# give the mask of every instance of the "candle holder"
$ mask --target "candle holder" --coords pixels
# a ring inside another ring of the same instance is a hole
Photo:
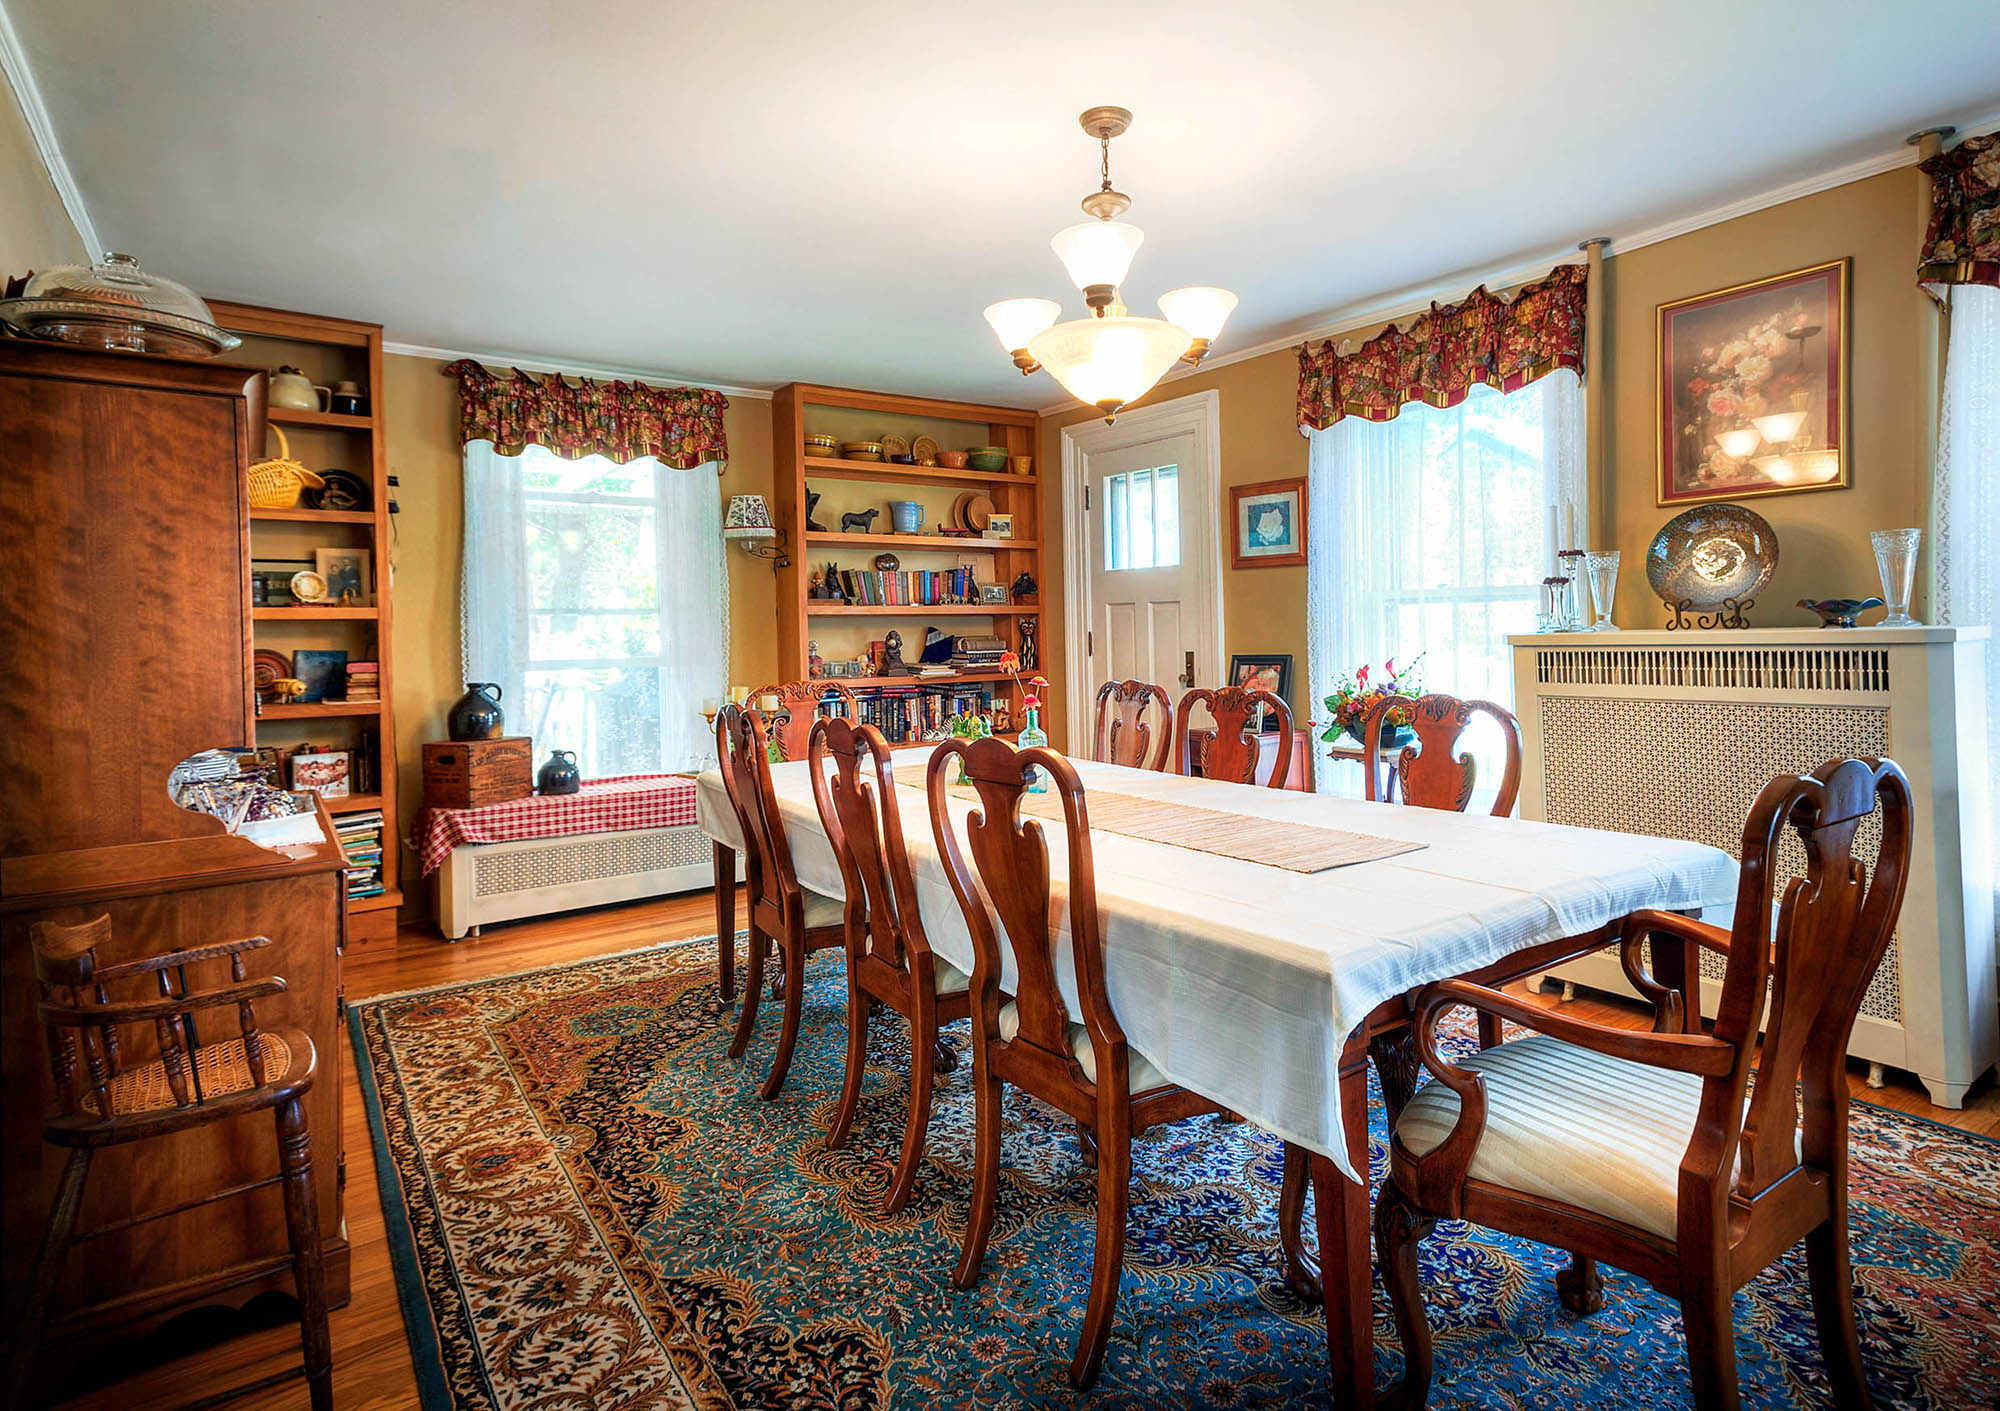
[[[1551,575],[1542,581],[1541,607],[1536,619],[1536,631],[1547,633],[1572,630],[1566,612],[1569,599],[1570,580],[1560,575]]]
[[[1584,572],[1585,550],[1570,548],[1558,552],[1558,575],[1566,580],[1561,611],[1566,625],[1562,630],[1575,631],[1587,630],[1584,614]]]

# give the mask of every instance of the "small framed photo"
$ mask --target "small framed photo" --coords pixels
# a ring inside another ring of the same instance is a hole
[[[350,792],[351,753],[347,751],[312,751],[300,750],[290,756],[291,785],[294,790],[316,792],[325,798],[347,797]]]
[[[364,548],[320,547],[314,550],[315,569],[325,581],[327,599],[335,604],[370,605],[373,600],[373,592],[370,551]]]
[[[1289,703],[1293,669],[1292,654],[1232,654],[1229,667],[1229,684],[1240,687],[1264,689]],[[1268,734],[1279,729],[1276,715],[1266,711],[1260,714],[1260,729]]]
[[[986,538],[1012,539],[1014,514],[994,512],[990,515],[988,525],[985,531]]]
[[[300,649],[293,654],[292,668],[294,677],[305,685],[306,691],[296,699],[303,704],[345,699],[347,651],[341,650]]]
[[[1306,523],[1307,481],[1302,477],[1232,487],[1230,491],[1232,537],[1232,568],[1305,565],[1307,558]]]
[[[980,605],[1003,606],[1009,603],[1008,590],[1004,585],[992,583],[979,584],[979,601]]]

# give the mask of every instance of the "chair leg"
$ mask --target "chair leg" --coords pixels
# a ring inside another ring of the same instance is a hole
[[[736,993],[735,970],[735,941],[736,855],[735,850],[716,840],[712,845],[713,888],[716,917],[720,995],[723,1005],[732,1002]]]
[[[871,1008],[868,998],[860,988],[854,962],[850,956],[848,967],[848,1040],[845,1071],[837,1110],[827,1140],[828,1148],[839,1148],[846,1142],[857,1107],[863,1081]]]
[[[1807,1263],[1816,1324],[1835,1406],[1866,1411],[1872,1404],[1856,1326],[1845,1195],[1836,1191],[1833,1211],[1828,1220],[1806,1236]]]
[[[911,1069],[906,1124],[901,1153],[883,1209],[885,1214],[894,1214],[903,1208],[912,1193],[925,1147],[932,1103],[937,1025],[935,999],[919,994],[915,998],[910,1026]]]
[[[1375,1206],[1375,1230],[1378,1265],[1390,1298],[1404,1355],[1404,1376],[1381,1397],[1380,1405],[1398,1411],[1425,1406],[1434,1370],[1432,1341],[1423,1299],[1418,1258],[1419,1242],[1435,1225],[1435,1219],[1416,1209],[1393,1183],[1385,1183]]]
[[[1572,1252],[1570,1266],[1558,1272],[1555,1280],[1560,1304],[1577,1317],[1588,1317],[1601,1312],[1604,1304],[1602,1277],[1595,1260]]]
[[[734,1036],[728,1052],[731,1059],[741,1059],[755,1027],[757,1012],[762,997],[764,964],[767,941],[752,920],[747,933],[747,967],[741,1007]]]
[[[1075,1126],[1080,1158],[1085,1166],[1092,1169],[1097,1169],[1099,1165],[1099,1153],[1096,1136],[1088,1124],[1078,1119]]]
[[[313,1188],[309,1133],[300,1100],[294,1097],[276,1110],[282,1193],[296,1289],[301,1312],[301,1339],[312,1411],[332,1411],[332,1359],[316,1198]]]
[[[1694,1402],[1699,1411],[1739,1411],[1741,1403],[1735,1356],[1732,1301],[1720,1269],[1709,1278],[1688,1280],[1681,1299]]]
[[[1321,1281],[1313,1260],[1306,1250],[1303,1230],[1306,1200],[1309,1187],[1309,1153],[1303,1148],[1287,1141],[1283,1150],[1283,1169],[1279,1208],[1279,1232],[1285,1284],[1294,1296],[1307,1303],[1318,1303],[1322,1297]]]
[[[770,1071],[761,1089],[761,1096],[766,1100],[772,1100],[782,1091],[794,1053],[802,1019],[805,948],[803,932],[783,938],[780,947],[784,986],[780,1038]]]
[[[954,1275],[955,1285],[961,1289],[970,1289],[977,1280],[994,1219],[997,1196],[1002,1097],[1002,1083],[990,1074],[983,1054],[976,1045],[974,1065],[975,1109],[975,1169],[960,1260]]]
[[[1476,1020],[1478,1047],[1483,1050],[1500,1046],[1502,1042],[1502,1021],[1499,1016],[1480,1011]]]
[[[1079,1340],[1069,1373],[1072,1386],[1080,1390],[1094,1385],[1101,1369],[1120,1291],[1123,1252],[1127,1229],[1131,1151],[1129,1131],[1099,1131],[1098,1136],[1098,1208],[1096,1213],[1091,1287]]]
[[[24,1406],[34,1363],[77,1220],[93,1154],[88,1147],[71,1148],[33,1269],[29,1298],[15,1332],[6,1365],[5,1392],[0,1404]]]

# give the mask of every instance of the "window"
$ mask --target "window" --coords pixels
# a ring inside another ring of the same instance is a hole
[[[1445,410],[1413,402],[1387,423],[1349,417],[1311,436],[1309,504],[1309,659],[1314,703],[1331,691],[1334,680],[1360,666],[1420,657],[1423,688],[1512,706],[1508,635],[1531,632],[1553,549],[1548,530],[1552,507],[1566,508],[1572,523],[1587,524],[1583,495],[1581,387],[1574,375],[1562,370],[1509,395],[1477,386],[1459,406]],[[1485,781],[1498,776],[1497,729],[1493,741],[1472,740]],[[1359,793],[1358,769],[1320,770],[1328,786]]]
[[[1171,465],[1111,474],[1104,481],[1106,549],[1105,563],[1108,571],[1173,567],[1180,563],[1178,467]]]
[[[533,445],[518,457],[499,456],[487,441],[466,446],[465,666],[468,678],[501,682],[508,733],[532,735],[539,756],[555,748],[574,749],[586,777],[684,770],[712,762],[714,748],[700,716],[702,702],[722,696],[726,672],[726,586],[720,534],[721,499],[712,465],[681,472],[645,457],[621,464],[597,456],[570,460]]]

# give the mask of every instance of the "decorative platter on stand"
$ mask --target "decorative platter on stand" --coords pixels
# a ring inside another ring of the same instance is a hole
[[[1649,585],[1674,614],[1668,628],[1749,627],[1744,614],[1771,579],[1779,559],[1777,535],[1762,516],[1735,504],[1719,503],[1691,508],[1671,519],[1654,538],[1647,553],[1646,569]]]

